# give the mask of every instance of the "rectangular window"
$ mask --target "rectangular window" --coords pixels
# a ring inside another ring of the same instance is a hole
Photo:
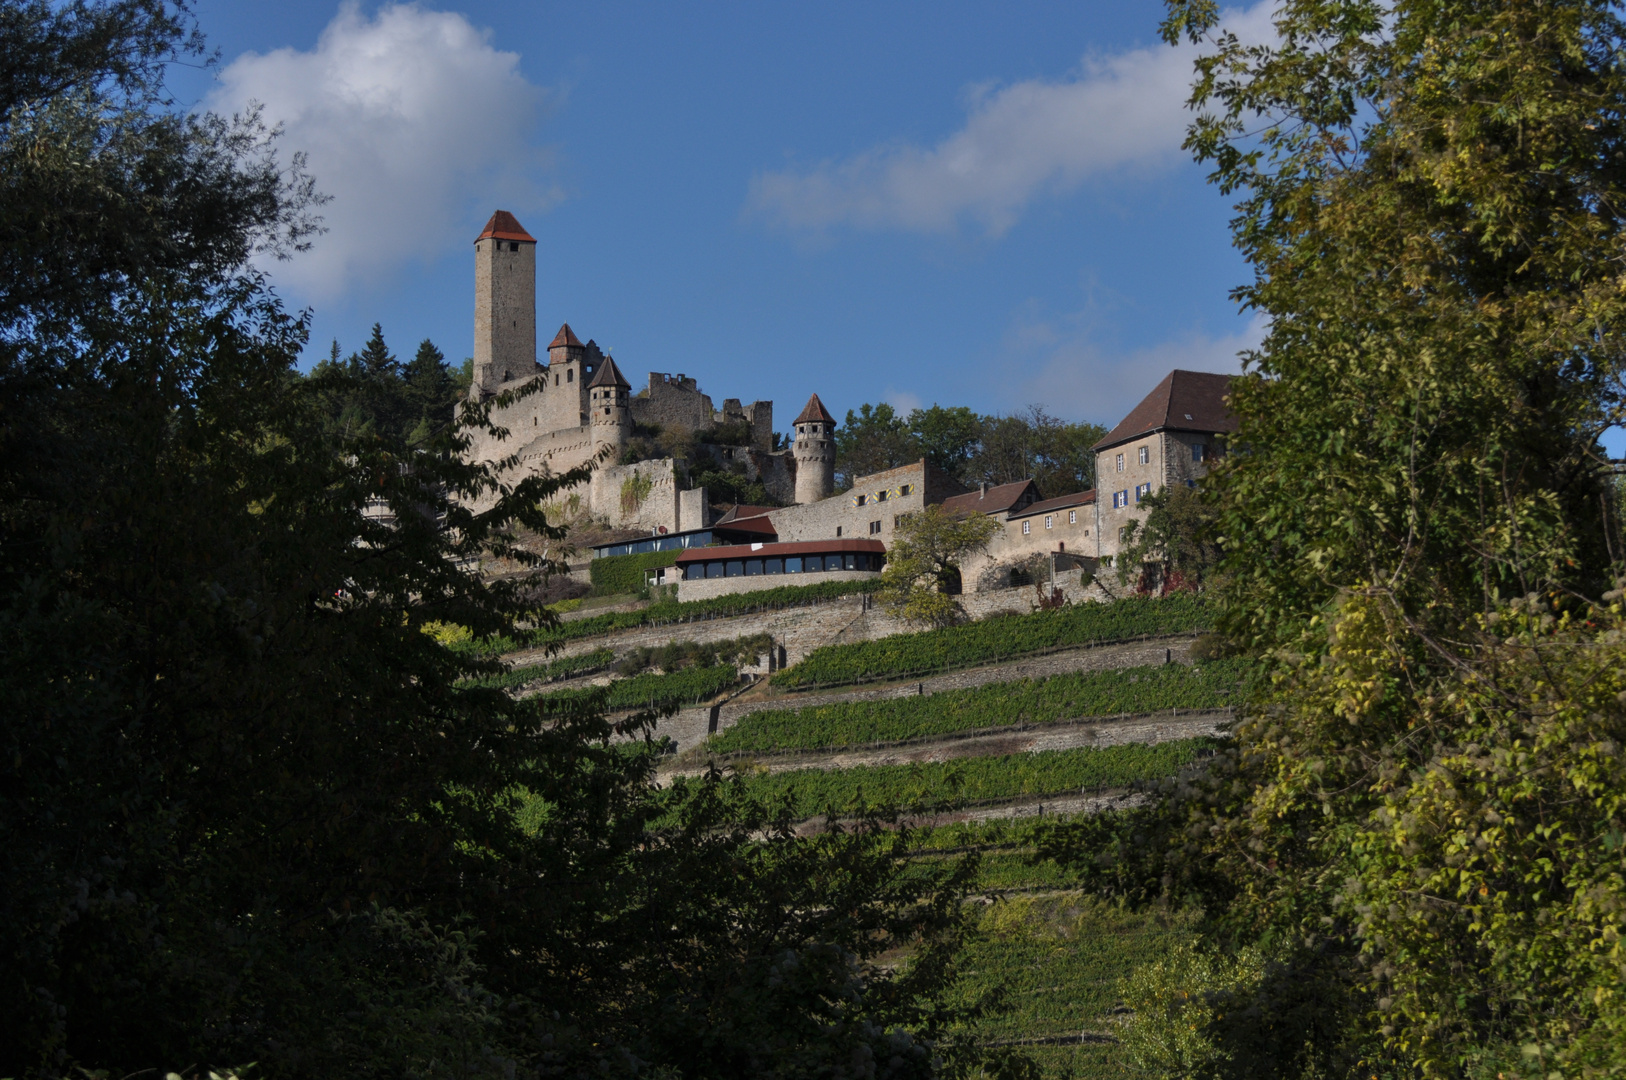
[[[763,564],[761,559],[751,559],[746,561],[745,566],[745,572],[746,576],[760,576],[763,572]]]
[[[1068,520],[1070,525],[1077,524],[1077,510],[1071,510],[1068,514]]]
[[[1149,464],[1149,447],[1143,446],[1138,449],[1138,460],[1139,464],[1144,465]]]
[[[1137,485],[1135,489],[1135,502],[1138,503],[1145,497],[1151,494],[1152,485],[1149,482],[1144,484]]]
[[[1053,528],[1053,515],[1045,515],[1045,528],[1048,530]]]
[[[910,495],[912,492],[912,484],[905,484],[900,486],[899,491],[900,498]]]
[[[787,557],[785,560],[785,571],[787,574],[792,573],[801,573],[803,570],[803,559],[800,557]]]
[[[855,497],[855,506],[862,507],[866,505],[867,501],[867,495],[863,494],[857,494]]]
[[[1022,533],[1028,536],[1031,532],[1031,521],[1024,520],[1022,524]]]
[[[877,520],[869,523],[869,534],[874,535],[881,533],[881,521]]]
[[[704,577],[704,564],[700,563],[690,563],[684,569],[684,576],[685,580],[696,580]]]
[[[720,561],[706,563],[706,574],[707,578],[718,578],[724,576],[724,563]]]
[[[1201,443],[1192,445],[1192,458],[1194,463],[1202,463],[1205,459],[1205,446]]]
[[[1116,455],[1116,471],[1121,472],[1125,471],[1125,456],[1122,452]]]
[[[858,568],[856,565],[857,556],[853,554],[846,554],[844,557],[844,568],[850,571]]]
[[[894,515],[893,522],[894,528],[898,527],[900,520],[901,515]]]
[[[878,503],[886,501],[889,494],[886,490],[883,490],[875,493],[875,501]]]
[[[836,530],[835,536],[839,539],[842,535],[842,526],[837,525]]]
[[[744,576],[744,566],[742,560],[729,560],[726,564],[726,576],[731,577]]]
[[[769,575],[777,575],[783,573],[783,561],[779,558],[770,558],[765,561],[765,573]]]

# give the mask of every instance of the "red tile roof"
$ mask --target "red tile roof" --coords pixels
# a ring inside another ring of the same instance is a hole
[[[745,518],[725,520],[714,523],[711,528],[716,533],[743,533],[756,536],[777,537],[777,529],[767,516],[754,516]]]
[[[630,385],[621,374],[611,357],[605,357],[600,363],[598,369],[589,383],[589,388],[604,386],[612,386],[630,390]]]
[[[1211,373],[1177,370],[1172,372],[1092,449],[1101,450],[1154,431],[1166,429],[1215,433],[1237,431],[1240,424],[1224,402],[1233,376]]]
[[[1085,505],[1093,504],[1096,500],[1096,494],[1094,488],[1080,492],[1034,503],[1023,509],[1012,512],[1012,517],[1025,517]]]
[[[492,216],[475,242],[489,238],[535,243],[535,238],[530,235],[510,212],[498,209]]]
[[[548,347],[550,349],[561,347],[569,347],[582,348],[582,344],[570,328],[568,323],[564,323]]]
[[[947,510],[968,512],[999,513],[1010,511],[1031,488],[1036,500],[1038,493],[1030,479],[1011,483],[989,487],[985,494],[980,488],[967,493],[945,499],[941,505]]]
[[[802,411],[792,423],[800,423],[821,422],[834,425],[835,421],[823,404],[815,392]]]
[[[731,523],[740,520],[758,517],[769,513],[777,507],[749,505],[751,504],[736,504],[718,520],[717,524]]]
[[[861,539],[831,539],[814,541],[738,545],[687,549],[677,557],[676,564],[756,557],[777,557],[816,554],[859,552],[885,554],[885,547],[880,541]]]

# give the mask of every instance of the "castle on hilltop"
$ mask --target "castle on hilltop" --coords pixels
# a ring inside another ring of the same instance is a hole
[[[703,488],[689,489],[686,465],[669,457],[621,463],[635,437],[679,430],[700,437],[693,452],[710,466],[761,484],[774,499],[787,503],[822,499],[833,490],[833,422],[814,396],[807,407],[823,413],[824,439],[799,438],[791,449],[774,449],[773,402],[725,399],[720,410],[688,375],[649,372],[647,386],[635,393],[615,361],[590,339],[584,344],[567,323],[560,326],[541,362],[536,348],[536,241],[510,212],[498,210],[476,239],[474,346],[470,400],[486,402],[537,383],[537,389],[505,405],[492,405],[491,422],[508,433],[502,439],[479,433],[469,451],[476,460],[496,461],[515,456],[523,475],[562,473],[593,460],[601,460],[586,493],[574,493],[582,510],[612,526],[678,533],[710,525],[709,493]]]
[[[677,584],[682,600],[779,585],[791,574],[800,585],[878,575],[904,517],[937,504],[957,514],[989,516],[998,526],[986,549],[957,571],[963,591],[1006,588],[1043,561],[1053,583],[1058,570],[1114,561],[1148,510],[1147,499],[1170,485],[1197,485],[1239,426],[1228,405],[1229,375],[1173,370],[1094,448],[1101,494],[1111,493],[1110,509],[1093,489],[1046,497],[1030,478],[969,488],[923,459],[875,474],[849,478],[849,490],[833,495],[837,422],[814,393],[794,421],[789,447],[776,445],[772,402],[726,399],[720,410],[688,375],[654,373],[636,394],[614,359],[590,339],[584,344],[568,324],[561,325],[541,362],[536,349],[536,243],[511,213],[497,210],[476,240],[475,340],[470,400],[491,403],[491,421],[504,435],[478,434],[469,450],[476,461],[509,461],[520,475],[554,475],[597,461],[585,489],[558,495],[567,513],[643,535],[594,545],[595,557],[680,550],[671,565],[651,570],[654,584]],[[777,506],[733,505],[713,516],[707,489],[694,485],[691,470],[724,472],[762,486]],[[653,447],[680,435],[685,457],[659,456]]]

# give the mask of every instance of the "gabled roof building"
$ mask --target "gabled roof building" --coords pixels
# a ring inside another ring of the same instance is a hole
[[[1106,561],[1116,558],[1130,522],[1144,520],[1143,499],[1174,483],[1193,486],[1207,473],[1209,464],[1225,451],[1228,436],[1238,430],[1238,423],[1227,402],[1232,375],[1174,370],[1094,447],[1097,456],[1096,555]]]

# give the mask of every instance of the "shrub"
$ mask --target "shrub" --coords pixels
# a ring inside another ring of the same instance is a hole
[[[682,551],[672,550],[596,558],[589,563],[589,571],[595,595],[606,596],[640,592],[645,586],[647,570],[672,566]]]

